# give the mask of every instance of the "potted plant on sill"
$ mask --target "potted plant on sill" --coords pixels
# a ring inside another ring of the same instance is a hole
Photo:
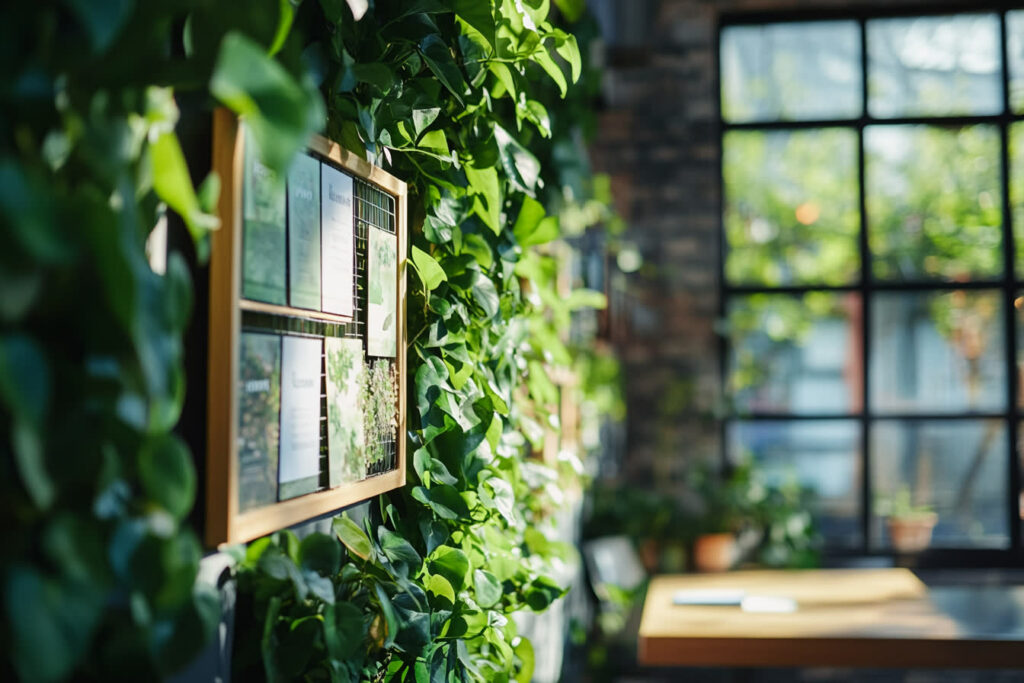
[[[930,545],[934,527],[939,517],[929,505],[913,505],[909,488],[905,486],[890,497],[879,499],[876,503],[876,511],[885,518],[891,546],[897,553],[906,554],[920,553]]]
[[[692,470],[691,485],[700,498],[702,508],[698,526],[700,531],[694,541],[693,552],[693,567],[699,572],[713,572],[730,570],[740,557],[739,533],[751,524],[753,507],[758,497],[749,462],[735,466],[725,477],[718,475],[708,467],[699,467]]]

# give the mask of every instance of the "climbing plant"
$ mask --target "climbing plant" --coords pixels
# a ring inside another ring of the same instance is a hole
[[[209,638],[220,612],[216,593],[194,581],[202,548],[186,520],[192,508],[197,481],[191,455],[175,431],[185,393],[182,334],[189,321],[193,298],[190,271],[181,253],[174,253],[154,270],[146,256],[146,237],[173,209],[203,248],[203,235],[217,224],[210,212],[217,194],[217,179],[209,178],[195,191],[176,130],[182,104],[218,100],[248,115],[278,166],[323,122],[322,100],[301,67],[300,51],[275,41],[285,23],[277,3],[254,3],[243,16],[215,1],[169,0],[154,2],[70,0],[3,5],[0,14],[0,236],[0,469],[0,524],[5,529],[0,561],[4,618],[0,632],[5,652],[0,677],[6,680],[156,680],[186,663]]]
[[[319,129],[409,182],[411,190],[410,398],[410,484],[378,499],[362,524],[339,516],[330,535],[282,532],[230,551],[241,591],[233,658],[236,675],[279,680],[529,680],[533,651],[509,617],[520,609],[543,610],[564,591],[551,571],[569,552],[544,534],[556,472],[526,457],[556,422],[557,391],[550,370],[573,359],[560,334],[572,308],[600,303],[592,293],[563,298],[554,290],[557,263],[543,248],[561,232],[554,208],[565,205],[569,170],[581,177],[578,151],[564,140],[584,99],[572,91],[584,68],[575,36],[564,28],[583,13],[580,0],[514,0],[257,1],[242,11],[214,0],[66,1],[0,9],[5,55],[0,114],[0,219],[3,230],[0,378],[5,528],[15,529],[2,552],[5,664],[25,679],[157,678],[179,667],[207,640],[218,614],[216,597],[194,583],[201,548],[187,522],[197,482],[188,449],[174,433],[184,394],[181,338],[191,307],[190,271],[176,252],[155,272],[146,258],[145,238],[170,210],[191,230],[201,260],[218,188],[215,176],[194,187],[188,171],[209,166],[183,151],[174,129],[180,114],[203,117],[215,101],[246,117],[267,163],[282,172],[311,132]]]
[[[520,609],[542,610],[564,592],[551,573],[566,551],[543,534],[544,491],[558,474],[523,457],[539,444],[557,402],[557,389],[549,379],[551,365],[569,366],[572,357],[559,336],[573,306],[596,303],[592,294],[563,301],[555,290],[556,262],[537,248],[559,236],[558,218],[545,210],[561,199],[560,167],[541,167],[537,154],[551,158],[552,125],[570,126],[556,112],[583,67],[574,35],[550,24],[548,2],[378,2],[357,20],[349,4],[325,2],[295,22],[311,40],[304,50],[327,101],[327,133],[410,182],[414,230],[410,250],[414,279],[409,305],[412,414],[410,486],[380,499],[364,526],[344,517],[333,522],[347,563],[326,536],[312,535],[300,542],[285,532],[238,552],[243,588],[254,616],[249,650],[235,661],[283,678],[317,673],[340,681],[373,678],[401,680],[530,680],[533,658],[530,642],[518,636],[511,614]],[[320,548],[329,559],[319,565],[307,561],[306,546]],[[263,633],[263,650],[254,648],[258,633]],[[580,9],[566,4],[571,19]]]

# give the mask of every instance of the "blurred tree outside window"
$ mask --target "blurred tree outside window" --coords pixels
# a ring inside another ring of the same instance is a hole
[[[1010,551],[1020,547],[1020,425],[1024,417],[1018,377],[1024,377],[1024,10],[907,17],[854,16],[846,19],[723,25],[720,36],[722,138],[724,377],[730,404],[725,428],[727,458],[734,463],[751,457],[771,481],[793,475],[817,493],[814,512],[828,547],[852,552],[886,552],[890,546],[878,503],[909,489],[913,504],[930,506],[939,516],[931,547],[940,551]]]

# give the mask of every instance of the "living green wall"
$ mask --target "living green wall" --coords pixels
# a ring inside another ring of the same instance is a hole
[[[2,574],[4,674],[26,680],[158,679],[178,669],[209,641],[221,610],[214,590],[194,581],[203,550],[188,521],[197,485],[193,455],[175,432],[186,390],[181,340],[192,310],[192,273],[181,253],[170,253],[165,273],[154,273],[146,259],[145,238],[167,212],[181,218],[203,259],[219,187],[216,177],[192,180],[175,130],[182,101],[203,117],[218,103],[246,117],[269,165],[282,171],[310,134],[319,129],[409,182],[411,190],[409,486],[375,501],[364,525],[340,516],[331,535],[282,533],[230,550],[240,592],[234,658],[235,677],[275,680],[528,680],[533,663],[530,643],[517,635],[510,614],[521,609],[543,610],[562,593],[549,568],[571,551],[548,542],[542,529],[559,473],[526,458],[558,400],[548,371],[574,361],[560,334],[575,307],[600,304],[593,292],[559,297],[554,287],[557,265],[543,246],[561,234],[557,210],[586,199],[588,173],[577,143],[591,88],[574,86],[584,68],[575,36],[559,26],[582,26],[580,0],[507,0],[276,1],[260,0],[239,6],[207,0],[65,0],[0,8],[0,227],[0,370]]]

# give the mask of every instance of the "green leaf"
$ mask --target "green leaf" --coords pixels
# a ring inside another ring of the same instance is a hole
[[[411,569],[417,569],[422,562],[421,557],[407,540],[398,534],[380,525],[378,532],[382,551],[389,560],[397,564],[405,564]]]
[[[531,641],[527,638],[523,637],[515,647],[514,652],[519,661],[519,668],[515,678],[517,683],[529,683],[533,680],[533,676],[535,665],[535,653]]]
[[[270,57],[255,43],[240,33],[231,30],[223,39],[210,83],[210,91],[218,100],[244,118],[247,125],[251,127],[263,160],[276,172],[284,174],[294,153],[306,144],[311,134],[323,128],[324,108],[317,89],[311,84],[301,85],[277,62]]]
[[[456,598],[455,592],[450,581],[440,574],[432,574],[427,585],[427,591],[436,596],[445,598],[449,604],[449,608],[455,604]]]
[[[527,100],[525,107],[525,116],[536,125],[543,137],[551,138],[551,126],[550,117],[546,108],[539,102],[535,100]]]
[[[149,498],[159,504],[178,520],[184,519],[191,510],[196,490],[196,475],[188,449],[178,437],[170,434],[163,434],[146,439],[139,454],[139,476],[144,490]]]
[[[4,600],[6,608],[6,622],[10,640],[8,654],[21,680],[56,681],[68,678],[76,664],[85,653],[103,609],[105,597],[102,591],[91,592],[88,584],[71,585],[45,578],[32,567],[15,565],[5,571]]]
[[[511,484],[498,476],[488,478],[486,484],[490,487],[493,492],[493,499],[495,507],[505,519],[509,525],[514,527],[519,524],[515,507],[515,495]]]
[[[295,10],[291,0],[279,0],[279,19],[274,38],[268,51],[269,55],[273,56],[282,48],[287,38],[294,20]]]
[[[521,246],[532,246],[549,242],[557,239],[560,233],[558,218],[555,216],[547,216],[536,226],[535,230],[525,237],[519,242]]]
[[[495,31],[496,25],[493,13],[491,0],[454,0],[454,8],[456,15],[481,34],[493,50],[495,46]]]
[[[585,308],[602,309],[607,308],[607,297],[602,293],[594,290],[584,289],[577,289],[570,292],[569,296],[566,300],[566,306],[571,310],[577,310]]]
[[[396,84],[396,79],[395,75],[390,68],[383,64],[378,62],[370,63],[357,63],[352,66],[352,72],[358,81],[368,83],[376,87],[385,92],[389,91]]]
[[[440,112],[440,108],[436,107],[420,108],[413,109],[412,116],[414,130],[417,136],[420,136],[437,118]],[[444,148],[447,149],[447,144]]]
[[[66,3],[84,27],[89,38],[94,51],[98,53],[106,51],[111,45],[132,14],[135,4],[133,0],[67,0]]]
[[[466,84],[448,46],[438,34],[430,34],[423,39],[420,44],[420,50],[424,60],[428,67],[441,82],[454,96],[460,105],[464,105],[463,95],[466,90]]]
[[[53,194],[45,188],[45,180],[28,174],[28,169],[17,164],[13,158],[0,159],[0,216],[6,220],[7,240],[12,238],[31,256],[44,264],[66,262],[72,254],[65,230],[60,227],[52,201]]]
[[[57,491],[56,486],[47,468],[45,455],[38,431],[24,420],[16,418],[12,427],[11,442],[16,466],[23,485],[30,498],[38,509],[46,510],[53,504]]]
[[[444,271],[435,259],[429,254],[413,244],[411,251],[412,262],[427,292],[431,291],[439,286],[441,282],[447,280],[447,276]]]
[[[529,196],[524,196],[516,221],[513,227],[513,233],[520,242],[525,239],[536,230],[537,226],[546,215],[546,211],[541,203],[535,199]]]
[[[373,553],[373,546],[368,536],[355,522],[348,517],[347,513],[343,513],[343,515],[334,519],[332,526],[335,533],[346,547],[350,553],[363,560],[369,560]]]
[[[374,588],[385,622],[387,628],[387,632],[384,644],[384,648],[389,648],[393,644],[399,629],[399,622],[393,606],[389,597],[380,583],[374,583]]]
[[[558,87],[562,98],[566,96],[568,88],[568,84],[561,68],[550,55],[545,47],[541,45],[532,56],[533,61],[537,64],[548,74]]]
[[[573,34],[565,34],[564,40],[561,40],[556,43],[556,50],[559,55],[569,63],[571,70],[571,78],[573,83],[576,83],[579,79],[582,67],[580,54],[576,38]]]
[[[509,97],[514,101],[518,101],[518,95],[514,76],[512,70],[505,64],[501,62],[491,62],[489,65],[490,70],[494,73],[503,87]]]
[[[428,554],[432,552],[446,541],[449,536],[446,525],[433,519],[421,518],[418,525]]]
[[[473,579],[476,601],[481,607],[488,608],[493,606],[499,602],[503,594],[503,590],[501,584],[494,575],[487,571],[480,569],[476,569],[473,573]]]
[[[0,337],[0,399],[5,403],[12,413],[33,427],[41,426],[48,411],[50,399],[51,385],[50,369],[44,353],[33,339],[21,333]]]
[[[478,92],[478,88],[482,85],[488,73],[487,66],[488,59],[493,50],[477,32],[463,23],[462,25],[465,30],[464,34],[458,37],[459,50],[462,56],[462,65],[466,73],[472,92]]]
[[[285,678],[290,680],[298,676],[307,669],[317,643],[317,636],[320,629],[320,619],[315,616],[306,616],[291,621],[287,629],[281,635],[274,654],[279,666],[279,671]]]
[[[427,476],[430,470],[431,456],[425,447],[421,447],[416,450],[413,455],[413,461],[414,469],[417,475],[425,484],[430,485]]]
[[[305,570],[300,573],[310,596],[318,599],[324,603],[329,605],[334,603],[336,599],[334,584],[331,578],[312,570]]]
[[[408,652],[419,651],[430,643],[431,639],[430,626],[431,614],[420,610],[427,609],[426,593],[422,593],[423,601],[413,601],[409,593],[404,593],[396,596],[393,603],[401,622],[401,628],[396,638],[396,645]]]
[[[556,216],[546,216],[543,206],[528,195],[523,201],[519,214],[513,228],[513,233],[521,246],[528,246],[545,243],[557,238],[559,233],[559,226]]]
[[[458,490],[449,485],[440,484],[429,489],[420,486],[413,488],[412,493],[413,498],[427,506],[442,519],[455,520],[468,515],[469,510]]]
[[[276,683],[279,679],[276,668],[276,653],[278,642],[275,633],[282,600],[280,596],[274,595],[268,601],[264,620],[262,636],[260,646],[266,679],[268,683]]]
[[[472,192],[483,201],[483,208],[477,208],[476,212],[484,222],[496,235],[501,233],[503,226],[500,219],[501,205],[501,194],[498,176],[496,169],[492,167],[478,169],[467,165],[464,169]]]
[[[494,284],[488,276],[483,273],[478,273],[472,287],[472,291],[474,298],[486,314],[488,318],[492,318],[496,316],[500,309],[500,299]]]
[[[450,473],[445,465],[439,460],[435,458],[431,458],[429,468],[431,482],[439,482],[443,484],[454,485],[459,481]]]
[[[496,450],[503,434],[503,422],[500,416],[501,414],[508,415],[508,409],[506,405],[501,413],[496,412],[485,434],[485,438],[493,450]],[[497,394],[491,393],[492,403]]]
[[[537,187],[540,173],[540,164],[535,157],[503,128],[499,125],[495,124],[494,128],[495,138],[499,148],[499,158],[511,185],[522,192],[533,195]]]
[[[552,602],[562,596],[566,592],[563,588],[553,580],[545,576],[538,576],[530,582],[524,590],[524,596],[527,604],[533,611],[538,612],[542,611],[548,607]]]
[[[580,19],[586,8],[586,0],[554,0],[557,7],[569,23],[574,23]]]
[[[417,407],[421,415],[426,415],[430,410],[440,399],[442,391],[450,391],[451,389],[447,382],[448,376],[448,371],[442,360],[430,355],[421,366],[417,369],[415,378],[417,398]]]
[[[440,130],[434,130],[426,133],[418,141],[417,146],[422,149],[428,149],[436,151],[443,155],[449,155],[450,152],[444,131]]]
[[[468,233],[463,236],[463,253],[470,254],[473,256],[482,269],[488,269],[493,265],[494,259],[492,250],[486,239],[482,235],[475,233]],[[469,359],[467,358],[460,359],[468,363]]]
[[[325,576],[333,576],[338,573],[341,563],[341,549],[337,541],[328,535],[321,533],[312,533],[302,539],[299,548],[299,564],[302,569],[313,571]]]
[[[470,567],[470,560],[463,551],[449,546],[439,546],[432,555],[428,562],[428,570],[433,574],[439,574],[443,576],[449,581],[456,592],[461,591],[466,582]]]
[[[339,602],[325,607],[324,618],[324,627],[325,643],[331,658],[337,661],[344,661],[352,657],[360,650],[366,635],[364,619],[362,611],[351,602]]]

